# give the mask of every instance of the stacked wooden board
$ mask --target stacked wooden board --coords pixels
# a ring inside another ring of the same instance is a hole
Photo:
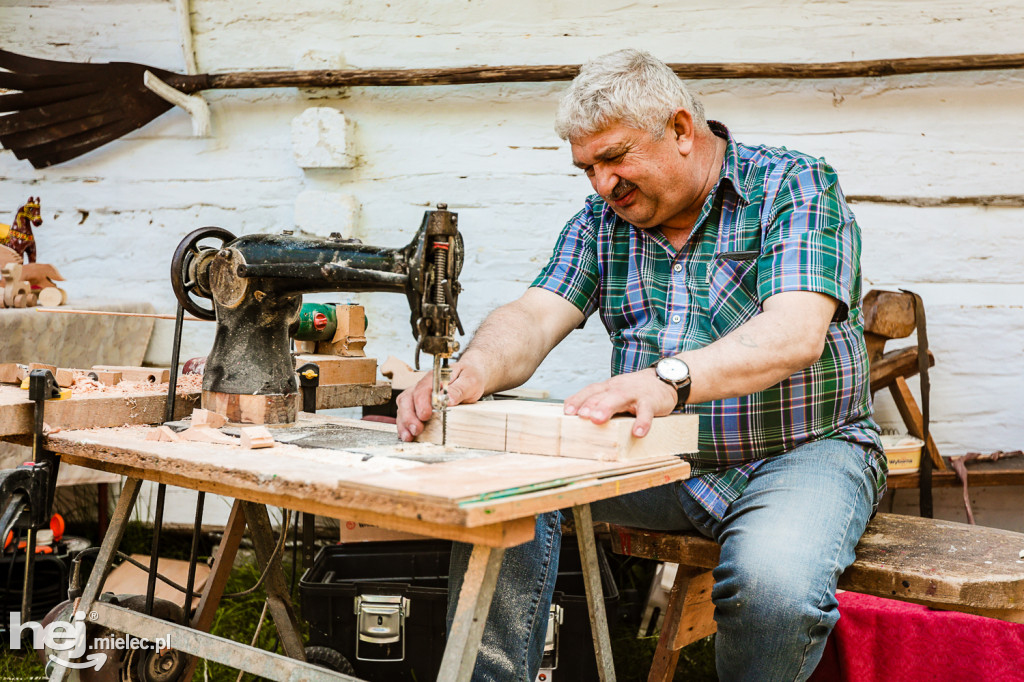
[[[680,414],[655,418],[648,434],[641,439],[633,435],[634,416],[616,416],[600,426],[582,417],[565,415],[563,404],[513,400],[496,400],[456,406],[448,409],[446,445],[523,453],[611,461],[636,461],[697,452],[698,416]],[[435,415],[416,440],[435,443],[442,443],[441,419]]]

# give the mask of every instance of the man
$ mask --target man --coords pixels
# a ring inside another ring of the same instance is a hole
[[[451,404],[470,402],[527,380],[551,349],[598,310],[613,342],[612,377],[582,390],[565,401],[565,412],[602,424],[617,412],[635,414],[634,435],[645,436],[653,418],[679,409],[700,415],[699,453],[685,455],[692,466],[692,479],[591,505],[594,519],[660,530],[696,530],[722,543],[721,563],[715,570],[716,663],[721,680],[803,680],[813,672],[838,615],[834,589],[885,487],[885,463],[871,411],[860,308],[859,230],[831,168],[821,160],[783,149],[737,144],[723,125],[705,120],[701,106],[667,66],[643,52],[623,50],[586,63],[561,102],[555,131],[571,143],[573,163],[587,174],[596,193],[562,231],[550,262],[521,298],[491,313],[454,367],[449,391]],[[506,552],[473,679],[533,681],[539,663],[560,542],[558,513],[538,517],[536,540]],[[420,433],[431,412],[428,381],[399,397],[398,430],[405,441]],[[456,545],[452,562],[452,594],[457,594],[468,559],[468,546]]]

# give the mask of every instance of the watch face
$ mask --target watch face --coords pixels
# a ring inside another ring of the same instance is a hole
[[[676,382],[681,382],[688,378],[689,370],[685,362],[675,357],[661,359],[656,365],[656,371],[659,376],[667,381]]]

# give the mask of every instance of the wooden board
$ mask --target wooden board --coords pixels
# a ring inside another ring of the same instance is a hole
[[[307,363],[313,363],[319,366],[319,384],[324,385],[353,384],[376,384],[377,362],[375,358],[357,357],[345,357],[332,355],[312,354],[300,354],[295,357],[296,369]]]
[[[96,427],[122,426],[128,424],[155,424],[164,422],[166,394],[162,392],[137,392],[112,394],[94,393],[58,400],[47,401],[45,408],[45,420],[51,427],[69,430]],[[34,403],[28,399],[28,391],[12,386],[2,385],[0,389],[0,437],[31,434],[34,421]],[[176,418],[182,418],[190,414],[198,406],[199,392],[178,393],[176,398],[175,411]]]
[[[46,446],[62,454],[65,461],[154,481],[340,518],[434,536],[451,537],[450,531],[442,533],[430,524],[454,524],[467,529],[491,529],[463,537],[487,537],[491,546],[508,546],[532,537],[534,515],[687,477],[688,465],[677,461],[640,465],[478,451],[476,456],[432,464],[436,455],[452,449],[423,443],[399,443],[377,449],[377,456],[358,451],[306,448],[279,442],[267,449],[245,450],[227,445],[146,441],[151,427],[137,426],[60,432],[49,437]],[[530,526],[500,530],[494,525],[526,518]],[[317,415],[314,424],[356,422]],[[278,441],[286,437],[288,429],[271,429]],[[383,425],[375,424],[367,431],[379,437]],[[529,509],[516,504],[520,497],[529,501]],[[300,427],[307,420],[300,414]]]
[[[615,417],[600,426],[580,417],[564,415],[563,404],[510,400],[501,400],[456,406],[448,410],[447,443],[453,445],[542,455],[613,461],[630,461],[669,457],[696,451],[699,417],[680,414],[656,418],[647,436],[639,439],[632,434],[633,416]],[[436,416],[429,421],[417,440],[438,443],[442,441],[441,420]]]
[[[1024,534],[947,521],[880,513],[869,524],[856,549],[856,561],[840,577],[838,586],[843,589],[1022,622],[1024,618],[1024,564],[1019,555],[1024,548]],[[718,562],[720,548],[717,543],[696,533],[665,533],[612,526],[612,545],[616,552],[634,556],[655,558],[705,569],[714,568]]]

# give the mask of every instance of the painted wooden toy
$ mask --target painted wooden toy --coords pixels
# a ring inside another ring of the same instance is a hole
[[[22,262],[27,255],[29,263],[36,263],[36,245],[32,228],[40,226],[42,222],[39,197],[31,197],[17,212],[13,225],[0,225],[0,244],[13,250],[21,257],[18,262]]]

